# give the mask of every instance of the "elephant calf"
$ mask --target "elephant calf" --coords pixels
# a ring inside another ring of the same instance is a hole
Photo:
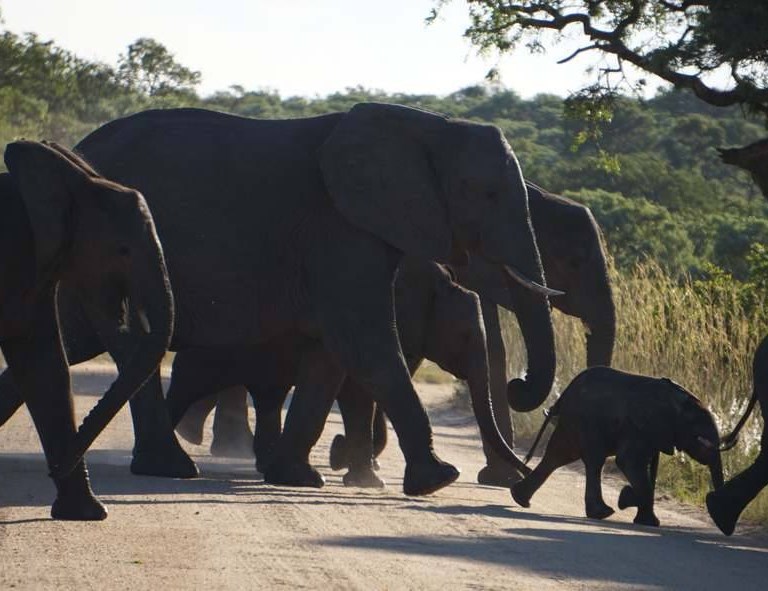
[[[619,499],[619,508],[638,506],[635,523],[656,526],[660,523],[653,510],[654,492],[659,451],[671,455],[675,448],[685,452],[698,462],[709,466],[715,488],[721,488],[723,481],[718,432],[713,417],[695,396],[670,380],[627,373],[605,367],[595,367],[584,371],[574,379],[551,409],[535,441],[529,457],[550,420],[556,419],[556,426],[541,461],[532,473],[511,487],[512,497],[520,506],[529,507],[531,497],[556,469],[581,458],[586,468],[586,516],[602,520],[614,512],[602,499],[600,477],[605,458],[615,455],[617,464],[631,485],[623,487]]]

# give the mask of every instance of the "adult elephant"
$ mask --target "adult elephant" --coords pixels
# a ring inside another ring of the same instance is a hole
[[[731,535],[743,510],[768,484],[768,431],[764,424],[760,445],[760,451],[754,461],[750,466],[727,482],[722,488],[707,495],[706,503],[710,515],[720,530],[726,535]],[[768,337],[765,337],[758,347],[753,360],[753,393],[747,409],[732,433],[722,440],[726,449],[736,444],[738,434],[757,403],[759,403],[764,422],[768,414]]]
[[[301,401],[281,437],[282,472],[274,475],[274,482],[316,485],[318,476],[308,463],[308,454],[320,432],[338,386],[347,374],[365,387],[391,418],[406,459],[405,490],[416,495],[436,490],[457,478],[457,470],[434,455],[430,424],[412,386],[396,335],[392,286],[402,252],[441,262],[466,257],[468,251],[503,268],[509,281],[526,283],[542,346],[553,348],[553,336],[544,278],[528,212],[527,195],[517,160],[497,127],[459,121],[401,105],[358,104],[348,112],[304,119],[274,121],[249,119],[197,109],[148,111],[109,123],[82,140],[76,148],[108,176],[140,189],[147,199],[162,239],[177,302],[172,348],[264,343],[288,333],[315,339],[322,344],[303,357],[297,385]],[[152,378],[142,397],[152,403],[134,414],[137,438],[132,467],[135,472],[177,474],[172,456],[155,436],[144,437],[142,426],[163,413],[159,377]],[[68,309],[67,349],[73,362],[86,360],[105,348],[89,326]],[[520,392],[535,387],[548,391],[554,376],[554,355],[544,377],[516,384]],[[496,441],[500,452],[514,456],[499,436]]]
[[[494,416],[509,447],[513,445],[513,429],[507,401],[517,410],[530,410],[542,401],[516,396],[515,380],[507,380],[506,353],[499,321],[497,305],[516,312],[527,348],[529,377],[541,376],[551,363],[551,352],[537,341],[535,316],[525,307],[529,301],[521,286],[508,286],[497,268],[476,257],[466,265],[454,267],[459,281],[480,295],[483,316],[473,314],[473,304],[464,302],[460,295],[450,295],[433,266],[409,259],[402,265],[396,283],[396,316],[404,354],[412,374],[426,357],[460,378],[470,375],[467,364],[477,343],[467,335],[486,333]],[[235,389],[213,396],[207,395],[225,387],[246,384],[253,397],[257,421],[255,449],[258,463],[265,466],[264,456],[279,429],[279,415],[271,414],[292,382],[289,376],[275,389],[269,368],[285,356],[275,350],[256,355],[254,351],[229,351],[225,357],[213,350],[184,353],[177,357],[169,395],[174,420],[181,419],[177,429],[187,439],[200,444],[204,420],[217,402],[212,454],[246,456],[253,442],[247,421],[245,389]],[[587,366],[611,365],[615,338],[616,320],[606,258],[598,226],[588,208],[527,182],[531,216],[548,282],[565,288],[566,294],[552,297],[552,304],[563,312],[580,318],[587,329]],[[374,482],[362,457],[371,447],[377,456],[386,446],[386,428],[382,411],[378,410],[371,426],[370,406],[360,403],[365,394],[351,382],[340,390],[338,400],[346,430],[358,433],[350,446],[343,436],[337,436],[332,446],[331,466],[335,469],[356,466],[348,482]],[[495,452],[487,437],[482,436],[487,465],[477,474],[479,483],[507,486],[510,478],[517,478],[517,470]],[[470,382],[470,393],[477,406],[476,388]],[[180,416],[191,402],[207,396]]]
[[[83,453],[116,412],[156,370],[168,346],[172,329],[172,298],[163,255],[147,205],[140,193],[103,179],[74,154],[54,144],[24,141],[9,144],[4,152],[8,173],[0,174],[0,253],[0,346],[23,399],[27,405],[40,438],[57,493],[50,515],[56,519],[103,520],[108,513],[91,491]],[[121,373],[76,433],[67,360],[62,346],[56,299],[57,288],[79,298],[82,310],[97,335],[111,346]],[[12,405],[0,408],[0,416],[7,418],[18,405],[12,400]],[[65,475],[59,470],[65,462],[74,463]]]

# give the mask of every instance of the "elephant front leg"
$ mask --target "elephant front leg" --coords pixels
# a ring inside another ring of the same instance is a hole
[[[75,422],[68,369],[59,334],[52,293],[36,317],[32,335],[27,338],[5,341],[2,349],[12,373],[30,413],[41,441],[49,469],[53,469],[61,459],[61,455],[75,436]],[[50,511],[54,519],[91,521],[105,519],[108,511],[95,497],[91,489],[84,459],[81,460],[67,477],[53,479],[58,493]]]
[[[180,445],[175,435],[167,407],[164,401],[158,369],[130,401],[135,440],[131,465],[131,472],[138,475],[146,475],[176,478],[195,478],[199,473],[197,467]]]
[[[219,457],[240,458],[254,458],[254,434],[250,431],[247,400],[249,395],[244,387],[237,385],[218,392],[213,425],[213,438],[210,449],[211,455]]]
[[[643,445],[632,442],[628,442],[621,446],[616,456],[617,465],[628,479],[631,488],[625,487],[620,495],[619,504],[620,508],[632,506],[637,506],[637,513],[633,521],[633,523],[658,527],[660,523],[654,512],[654,483],[651,478],[651,465],[653,461],[653,453]]]
[[[264,471],[265,482],[278,485],[310,487],[321,488],[325,482],[323,476],[309,464],[309,453],[319,439],[337,393],[345,375],[335,358],[323,349],[319,347],[304,354],[291,403],[286,417],[285,426],[279,440],[274,458]]]

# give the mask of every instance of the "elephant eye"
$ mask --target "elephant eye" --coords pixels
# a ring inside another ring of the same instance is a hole
[[[129,247],[125,245],[121,245],[118,249],[118,256],[123,257],[127,258],[131,256],[131,251]]]
[[[496,191],[488,191],[486,194],[486,198],[490,201],[494,203],[498,202],[499,198],[499,193]]]

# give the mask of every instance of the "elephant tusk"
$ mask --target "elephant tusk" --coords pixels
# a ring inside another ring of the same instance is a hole
[[[147,316],[143,309],[138,309],[137,314],[142,330],[147,334],[151,334],[151,326]]]
[[[552,296],[559,296],[566,295],[564,291],[552,289],[541,285],[529,279],[524,275],[509,265],[503,265],[505,272],[513,279],[525,287],[539,294],[551,297]]]

